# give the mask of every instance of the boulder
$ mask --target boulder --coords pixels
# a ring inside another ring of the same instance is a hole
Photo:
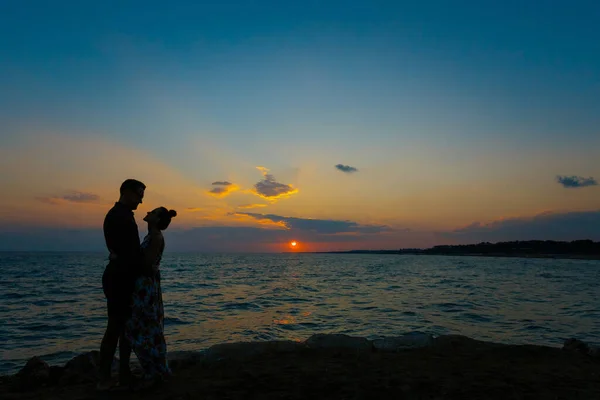
[[[582,341],[577,339],[572,338],[566,340],[563,346],[562,350],[571,352],[575,352],[588,355],[595,358],[600,357],[600,348],[596,346],[592,346]]]
[[[47,362],[36,356],[33,356],[26,364],[16,375],[16,382],[20,389],[33,389],[38,388],[47,384],[50,378],[50,367]]]
[[[97,374],[99,362],[99,351],[90,351],[92,352],[83,353],[73,358],[65,364],[63,373],[59,383],[63,385],[86,382],[92,382],[97,380]]]
[[[366,338],[349,336],[344,334],[315,334],[305,341],[306,346],[311,349],[336,348],[346,348],[360,350],[367,350],[372,349],[372,343],[367,340]]]
[[[60,366],[51,366],[49,372],[48,386],[53,386],[59,384],[64,372],[64,367]]]
[[[413,332],[401,336],[393,337],[386,337],[379,339],[377,339],[372,342],[375,349],[381,351],[389,351],[391,352],[417,348],[428,347],[433,345],[434,339],[432,335],[418,332]]]
[[[462,348],[467,347],[473,348],[481,346],[486,344],[486,343],[468,337],[463,335],[453,335],[443,335],[436,337],[433,341],[433,346],[440,347]]]
[[[268,342],[247,342],[227,343],[215,345],[206,350],[203,358],[208,362],[212,362],[227,359],[236,359],[250,357],[267,353],[287,353],[299,350],[304,347],[302,343],[291,341],[270,341]]]
[[[204,356],[202,352],[186,351],[175,351],[171,352],[168,352],[167,357],[170,368],[174,369],[178,369],[185,368],[196,365],[201,362]]]
[[[76,371],[80,373],[88,373],[95,372],[98,368],[100,360],[100,355],[99,351],[92,351],[85,353],[83,353],[73,358],[65,364],[65,372]]]
[[[86,383],[98,381],[98,372],[100,360],[100,355],[99,351],[90,351],[90,352],[79,354],[66,363],[59,381],[60,385],[65,385],[77,383]],[[115,357],[112,364],[111,369],[113,373],[118,372],[118,359]]]
[[[568,339],[564,342],[562,350],[563,349],[565,351],[582,353],[583,354],[588,354],[590,349],[588,345],[582,341],[577,339],[571,338],[572,339]]]

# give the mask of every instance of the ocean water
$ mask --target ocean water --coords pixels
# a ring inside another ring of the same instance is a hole
[[[302,254],[244,255],[168,254],[164,257],[162,269],[168,350],[200,350],[218,343],[238,341],[260,341],[278,339],[303,340],[315,333],[342,333],[374,338],[418,331],[436,335],[452,333],[505,343],[524,343],[560,346],[566,338],[575,337],[594,343],[600,343],[600,261],[577,260],[378,255]],[[98,349],[106,321],[105,305],[101,285],[101,278],[106,262],[106,255],[97,253],[0,253],[0,374],[15,373],[32,356],[39,355],[51,364],[62,364],[80,352]]]

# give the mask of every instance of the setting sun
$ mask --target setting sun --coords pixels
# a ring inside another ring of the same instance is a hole
[[[296,248],[298,244],[296,241],[292,241],[290,244],[290,245],[292,248]]]

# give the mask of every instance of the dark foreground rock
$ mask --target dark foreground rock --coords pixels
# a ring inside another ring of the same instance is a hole
[[[44,385],[51,378],[50,366],[44,361],[38,357],[32,357],[15,377],[15,381],[21,390],[28,389],[34,389]]]
[[[387,342],[368,341],[336,335],[315,336],[305,342],[234,343],[214,346],[206,352],[174,352],[169,355],[176,376],[169,384],[145,393],[116,392],[109,395],[96,393],[93,382],[87,379],[51,384],[49,369],[37,360],[31,361],[19,375],[1,378],[0,399],[89,399],[114,397],[128,399],[373,399],[553,399],[600,399],[600,360],[579,342],[568,341],[563,349],[527,345],[513,346],[483,342],[456,335],[442,336],[431,340],[425,336],[388,338]],[[47,382],[45,387],[36,386],[25,389],[12,384],[30,373]],[[84,376],[89,376],[94,356],[88,355],[70,363],[71,374],[75,365],[85,370]]]

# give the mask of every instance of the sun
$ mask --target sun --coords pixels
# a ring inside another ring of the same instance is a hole
[[[290,245],[292,248],[296,248],[298,245],[298,243],[296,241],[292,241],[291,243],[290,241]]]

